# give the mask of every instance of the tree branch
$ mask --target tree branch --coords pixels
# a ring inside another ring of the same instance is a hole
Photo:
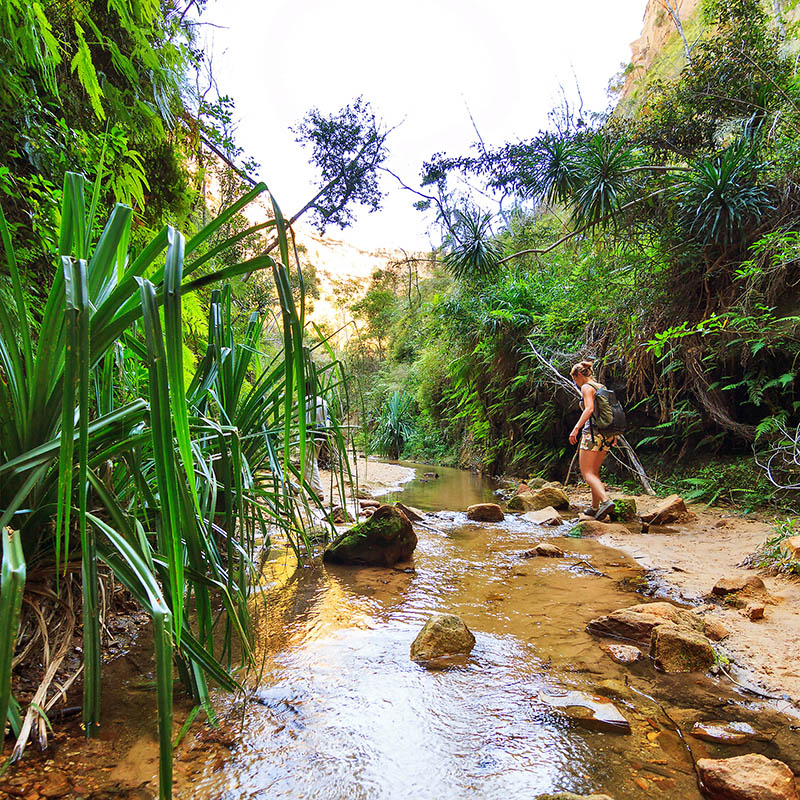
[[[544,248],[533,248],[522,250],[505,257],[497,262],[500,265],[520,256],[531,254],[542,255],[550,252],[562,244],[579,235],[589,229],[638,204],[651,199],[667,191],[667,186],[650,194],[632,201],[622,206],[615,212],[611,212],[605,215],[596,222],[587,224],[567,234],[551,244]]]

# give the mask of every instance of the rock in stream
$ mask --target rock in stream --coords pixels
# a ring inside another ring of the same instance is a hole
[[[385,505],[377,508],[370,518],[346,531],[336,538],[325,550],[323,560],[327,562],[355,565],[393,566],[396,562],[409,560],[417,544],[417,537],[410,522],[403,514],[393,507]]]

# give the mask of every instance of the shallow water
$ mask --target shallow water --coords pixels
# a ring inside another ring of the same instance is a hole
[[[322,800],[439,798],[531,798],[546,791],[607,792],[617,799],[652,797],[691,800],[700,797],[686,746],[658,705],[624,684],[656,698],[685,733],[700,719],[746,720],[773,739],[739,747],[720,747],[685,736],[696,757],[719,757],[755,751],[792,763],[798,740],[781,717],[705,676],[669,676],[656,673],[646,659],[632,668],[618,666],[583,629],[591,618],[643,600],[619,584],[640,572],[625,555],[589,540],[561,538],[566,530],[542,529],[513,517],[500,524],[470,523],[463,513],[446,512],[427,517],[412,564],[394,569],[319,567],[297,570],[283,587],[266,590],[257,603],[260,674],[252,677],[253,695],[244,707],[240,698],[218,697],[223,710],[242,721],[240,740],[226,763],[210,768],[175,794],[188,798],[318,798]],[[478,641],[465,663],[434,672],[409,661],[409,646],[431,612],[451,612],[462,616]],[[541,703],[537,693],[574,689],[595,692],[611,679],[623,696],[614,701],[633,727],[630,735],[588,729]],[[409,485],[403,501],[421,508],[460,508],[491,497],[493,486],[474,475],[438,468],[439,480]],[[543,538],[551,539],[568,553],[565,559],[523,558],[522,553]]]
[[[464,470],[419,464],[412,462],[402,461],[396,463],[416,469],[416,478],[402,486],[402,491],[391,492],[380,498],[388,502],[400,501],[425,511],[438,511],[443,510],[466,511],[469,505],[482,502],[496,502],[494,491],[497,487],[491,480]],[[425,479],[424,475],[433,471],[439,478]]]

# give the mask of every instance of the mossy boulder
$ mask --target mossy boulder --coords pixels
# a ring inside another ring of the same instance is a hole
[[[410,522],[405,516],[392,506],[385,505],[377,508],[370,518],[339,535],[324,551],[323,560],[327,562],[356,565],[393,566],[397,561],[405,561],[410,558],[417,544],[417,537]]]
[[[616,522],[628,522],[634,520],[637,515],[637,510],[636,501],[633,497],[614,498],[614,506],[609,515],[611,519]]]

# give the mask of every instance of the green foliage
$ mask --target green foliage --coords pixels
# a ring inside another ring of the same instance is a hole
[[[333,223],[343,228],[355,221],[351,206],[354,201],[372,211],[379,210],[382,197],[376,173],[387,157],[386,140],[388,132],[372,111],[370,103],[359,97],[333,114],[326,115],[316,108],[312,109],[293,130],[298,143],[311,149],[311,160],[319,170],[318,193],[308,206],[312,211],[317,225],[322,232],[328,224]]]
[[[673,473],[670,479],[680,487],[686,487],[680,492],[687,502],[704,502],[710,505],[721,504],[735,505],[747,512],[769,504],[775,495],[775,487],[770,484],[766,477],[749,458],[744,457],[734,460],[726,459],[687,469],[681,473]]]
[[[697,162],[681,183],[679,209],[687,230],[704,245],[718,242],[724,245],[745,237],[748,228],[758,227],[764,216],[775,208],[768,189],[754,184],[754,179],[761,165],[757,164],[758,155],[751,142],[744,137],[715,157]]]
[[[319,386],[321,373],[305,346],[285,267],[267,256],[202,272],[209,258],[208,243],[237,211],[266,189],[260,185],[189,239],[167,226],[138,254],[129,249],[132,209],[117,204],[97,240],[93,232],[99,181],[88,204],[83,177],[67,172],[64,189],[53,279],[38,326],[25,296],[9,226],[0,211],[0,227],[13,311],[0,304],[0,527],[17,533],[24,562],[15,555],[15,563],[58,575],[77,559],[82,564],[84,687],[84,724],[91,735],[99,725],[101,677],[98,566],[103,561],[153,619],[161,756],[161,797],[170,796],[173,660],[189,693],[213,716],[207,681],[235,690],[239,686],[228,670],[235,636],[245,662],[250,653],[248,590],[254,567],[256,530],[281,528],[293,543],[303,535],[290,478],[303,480],[302,469],[290,460],[296,446],[304,463],[307,386]],[[235,339],[228,288],[211,299],[206,354],[186,387],[183,311],[185,297],[210,283],[270,267],[281,300],[282,349],[268,358],[258,350],[264,317],[253,315],[242,342]],[[7,675],[12,649],[4,647],[0,675]],[[214,627],[222,609],[225,621],[221,644]],[[288,243],[281,227],[278,240],[287,262]]]
[[[398,459],[402,453],[406,443],[411,438],[413,431],[413,415],[412,410],[413,398],[406,394],[396,391],[383,406],[375,437],[375,444],[380,453],[392,459]]]
[[[785,540],[800,534],[798,527],[798,519],[790,517],[776,520],[773,529],[773,534],[756,553],[749,559],[755,567],[781,573],[792,574],[800,574],[800,563],[781,545]]]
[[[492,238],[491,225],[491,214],[456,210],[453,214],[453,219],[450,224],[452,246],[443,258],[444,265],[454,277],[464,280],[485,278],[490,276],[496,271],[501,252],[499,244]]]

